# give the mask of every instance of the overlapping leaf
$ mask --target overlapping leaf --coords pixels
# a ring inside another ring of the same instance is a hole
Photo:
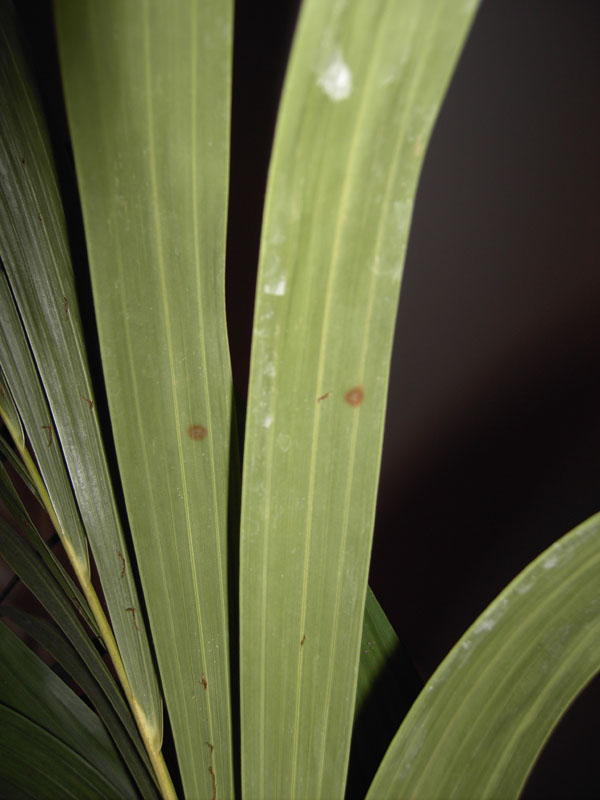
[[[46,620],[41,619],[4,604],[0,609],[0,616],[5,620],[9,620],[53,657],[61,667],[81,689],[98,714],[123,758],[143,797],[149,799],[158,797],[157,789],[152,779],[152,769],[131,713],[103,661],[91,646],[86,650],[83,658],[58,629]],[[23,656],[23,668],[19,673],[22,685],[20,691],[27,692],[34,697],[38,716],[50,718],[50,729],[54,726],[61,730],[62,724],[54,712],[53,699],[64,691],[60,686],[45,695],[36,684],[36,669],[25,666],[32,663]],[[108,751],[107,760],[109,769],[114,759],[112,753]],[[85,756],[86,742],[84,737],[81,744]],[[102,767],[102,756],[97,758],[97,765]],[[9,696],[11,691],[6,685],[6,691]]]
[[[93,767],[86,776],[86,769],[81,770],[80,779],[84,787],[86,777],[99,775],[94,782],[100,796],[109,784],[113,797],[136,799],[137,795],[133,784],[100,720],[78,696],[36,656],[4,624],[0,624],[0,663],[2,678],[0,682],[0,707],[5,707],[25,717],[28,722],[38,726],[79,756],[80,760]],[[15,764],[19,759],[19,754],[14,752],[0,760],[7,762],[4,768],[0,767],[1,774],[12,761],[13,779],[31,785],[31,776],[20,774]],[[23,748],[40,759],[48,758],[49,753],[35,753],[30,741]],[[8,719],[15,720],[20,731],[24,724],[9,713],[5,722],[9,724]],[[57,771],[53,768],[46,777],[47,783],[53,779]]]
[[[228,645],[228,504],[232,415],[232,388],[224,314],[224,281],[232,31],[232,4],[221,0],[129,3],[58,0],[57,26],[65,92],[81,197],[108,398],[125,498],[185,791],[192,798],[230,797],[233,791]]]
[[[162,709],[154,669],[141,613],[134,625],[130,609],[140,606],[131,569],[122,575],[121,563],[126,551],[94,406],[92,384],[88,369],[69,253],[65,222],[45,124],[21,48],[13,10],[8,0],[0,1],[0,105],[3,110],[0,127],[0,254],[46,393],[53,418],[37,418],[28,434],[33,438],[46,424],[58,434],[82,519],[93,550],[120,653],[112,658],[123,661],[145,734],[155,750],[160,748],[162,737]],[[86,589],[87,577],[80,564],[74,563]],[[12,330],[6,329],[6,342],[13,347]]]
[[[401,727],[389,749],[368,794],[368,800],[388,798],[463,797],[517,798],[543,745],[566,708],[600,668],[600,515],[596,515],[561,539],[541,555],[508,586],[460,640],[429,681]]]

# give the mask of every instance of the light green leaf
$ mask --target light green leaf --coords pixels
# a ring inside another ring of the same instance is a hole
[[[122,798],[137,798],[135,788],[100,720],[78,696],[11,631],[4,624],[0,624],[0,705],[8,707],[40,726],[78,754],[103,775],[112,788],[113,793]]]
[[[87,535],[91,545],[123,664],[131,685],[141,723],[155,751],[162,740],[162,705],[141,612],[134,626],[130,609],[140,607],[131,569],[122,574],[121,559],[127,556],[94,406],[92,384],[87,364],[63,212],[44,120],[20,46],[12,3],[0,0],[0,106],[3,110],[0,126],[0,255],[42,380]],[[84,584],[86,576],[80,564],[74,564]],[[37,420],[35,427],[46,424]],[[27,430],[30,439],[35,431]]]
[[[416,182],[431,129],[473,14],[475,2],[370,0],[308,0],[303,4],[284,88],[271,164],[263,228],[254,328],[244,465],[240,585],[242,768],[243,789],[248,797],[342,797],[344,790],[353,714],[394,322]]]
[[[224,312],[224,253],[226,229],[232,30],[232,4],[223,0],[125,3],[58,0],[57,29],[66,100],[80,190],[106,385],[122,482],[161,675],[186,796],[200,798],[225,797],[233,795],[228,641],[228,501],[230,465],[232,391]]]
[[[565,536],[542,554],[507,587],[459,641],[429,681],[398,732],[383,761],[368,795],[368,800],[435,797],[454,798],[517,798],[543,745],[565,710],[600,668],[600,515],[596,515]]]

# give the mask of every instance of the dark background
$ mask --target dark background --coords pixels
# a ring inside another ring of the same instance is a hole
[[[423,679],[427,679],[457,639],[504,586],[540,551],[600,508],[600,275],[598,264],[600,161],[600,4],[593,0],[483,0],[426,154],[413,220],[395,339],[371,577],[371,583]],[[297,7],[297,0],[243,0],[237,2],[227,292],[234,379],[240,396],[246,393],[254,287],[263,196],[276,109]],[[597,679],[578,699],[546,748],[527,787],[525,798],[600,798],[599,738],[600,683]],[[47,109],[56,122],[53,132],[58,159],[68,173],[68,152],[52,38],[51,6],[46,0],[28,0],[18,5],[30,38]]]

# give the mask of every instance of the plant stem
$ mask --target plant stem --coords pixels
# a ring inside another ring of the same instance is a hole
[[[124,668],[115,638],[91,581],[85,580],[77,574],[83,591],[99,628],[110,657],[131,709],[150,759],[162,796],[166,800],[176,800],[176,793],[162,754],[160,744],[156,746],[154,742],[154,737],[143,711],[134,696]]]

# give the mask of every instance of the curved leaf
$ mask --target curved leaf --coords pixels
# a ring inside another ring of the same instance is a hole
[[[27,797],[41,800],[120,800],[124,795],[106,778],[104,774],[73,748],[35,722],[11,708],[0,703],[0,775],[3,797],[7,800],[22,800]]]
[[[115,711],[133,742],[138,748],[142,760],[147,763],[129,710],[109,670],[86,633],[81,622],[62,588],[44,563],[21,536],[16,533],[6,521],[0,518],[0,553],[11,568],[36,597],[56,622],[86,665]]]
[[[240,584],[242,768],[243,788],[248,797],[339,797],[343,796],[350,742],[394,323],[414,194],[427,141],[476,4],[446,0],[307,0],[302,7],[279,113],[264,218],[255,314],[244,463]]]
[[[150,800],[158,797],[149,760],[129,709],[119,693],[114,680],[99,657],[93,658],[89,666],[71,644],[48,621],[34,617],[4,604],[0,609],[0,617],[9,620],[15,624],[49,653],[83,691],[97,712],[122,756],[145,799]],[[38,703],[41,707],[45,701],[41,696]],[[24,671],[26,681],[31,680]]]
[[[0,624],[0,704],[13,710],[44,729],[77,753],[96,769],[113,788],[112,792],[123,798],[137,798],[135,788],[100,720],[81,699],[4,624]]]
[[[565,710],[600,668],[600,513],[576,528],[539,556],[507,587],[459,641],[430,680],[400,728],[383,761],[368,794],[368,800],[435,797],[454,798],[517,798],[543,745]]]

